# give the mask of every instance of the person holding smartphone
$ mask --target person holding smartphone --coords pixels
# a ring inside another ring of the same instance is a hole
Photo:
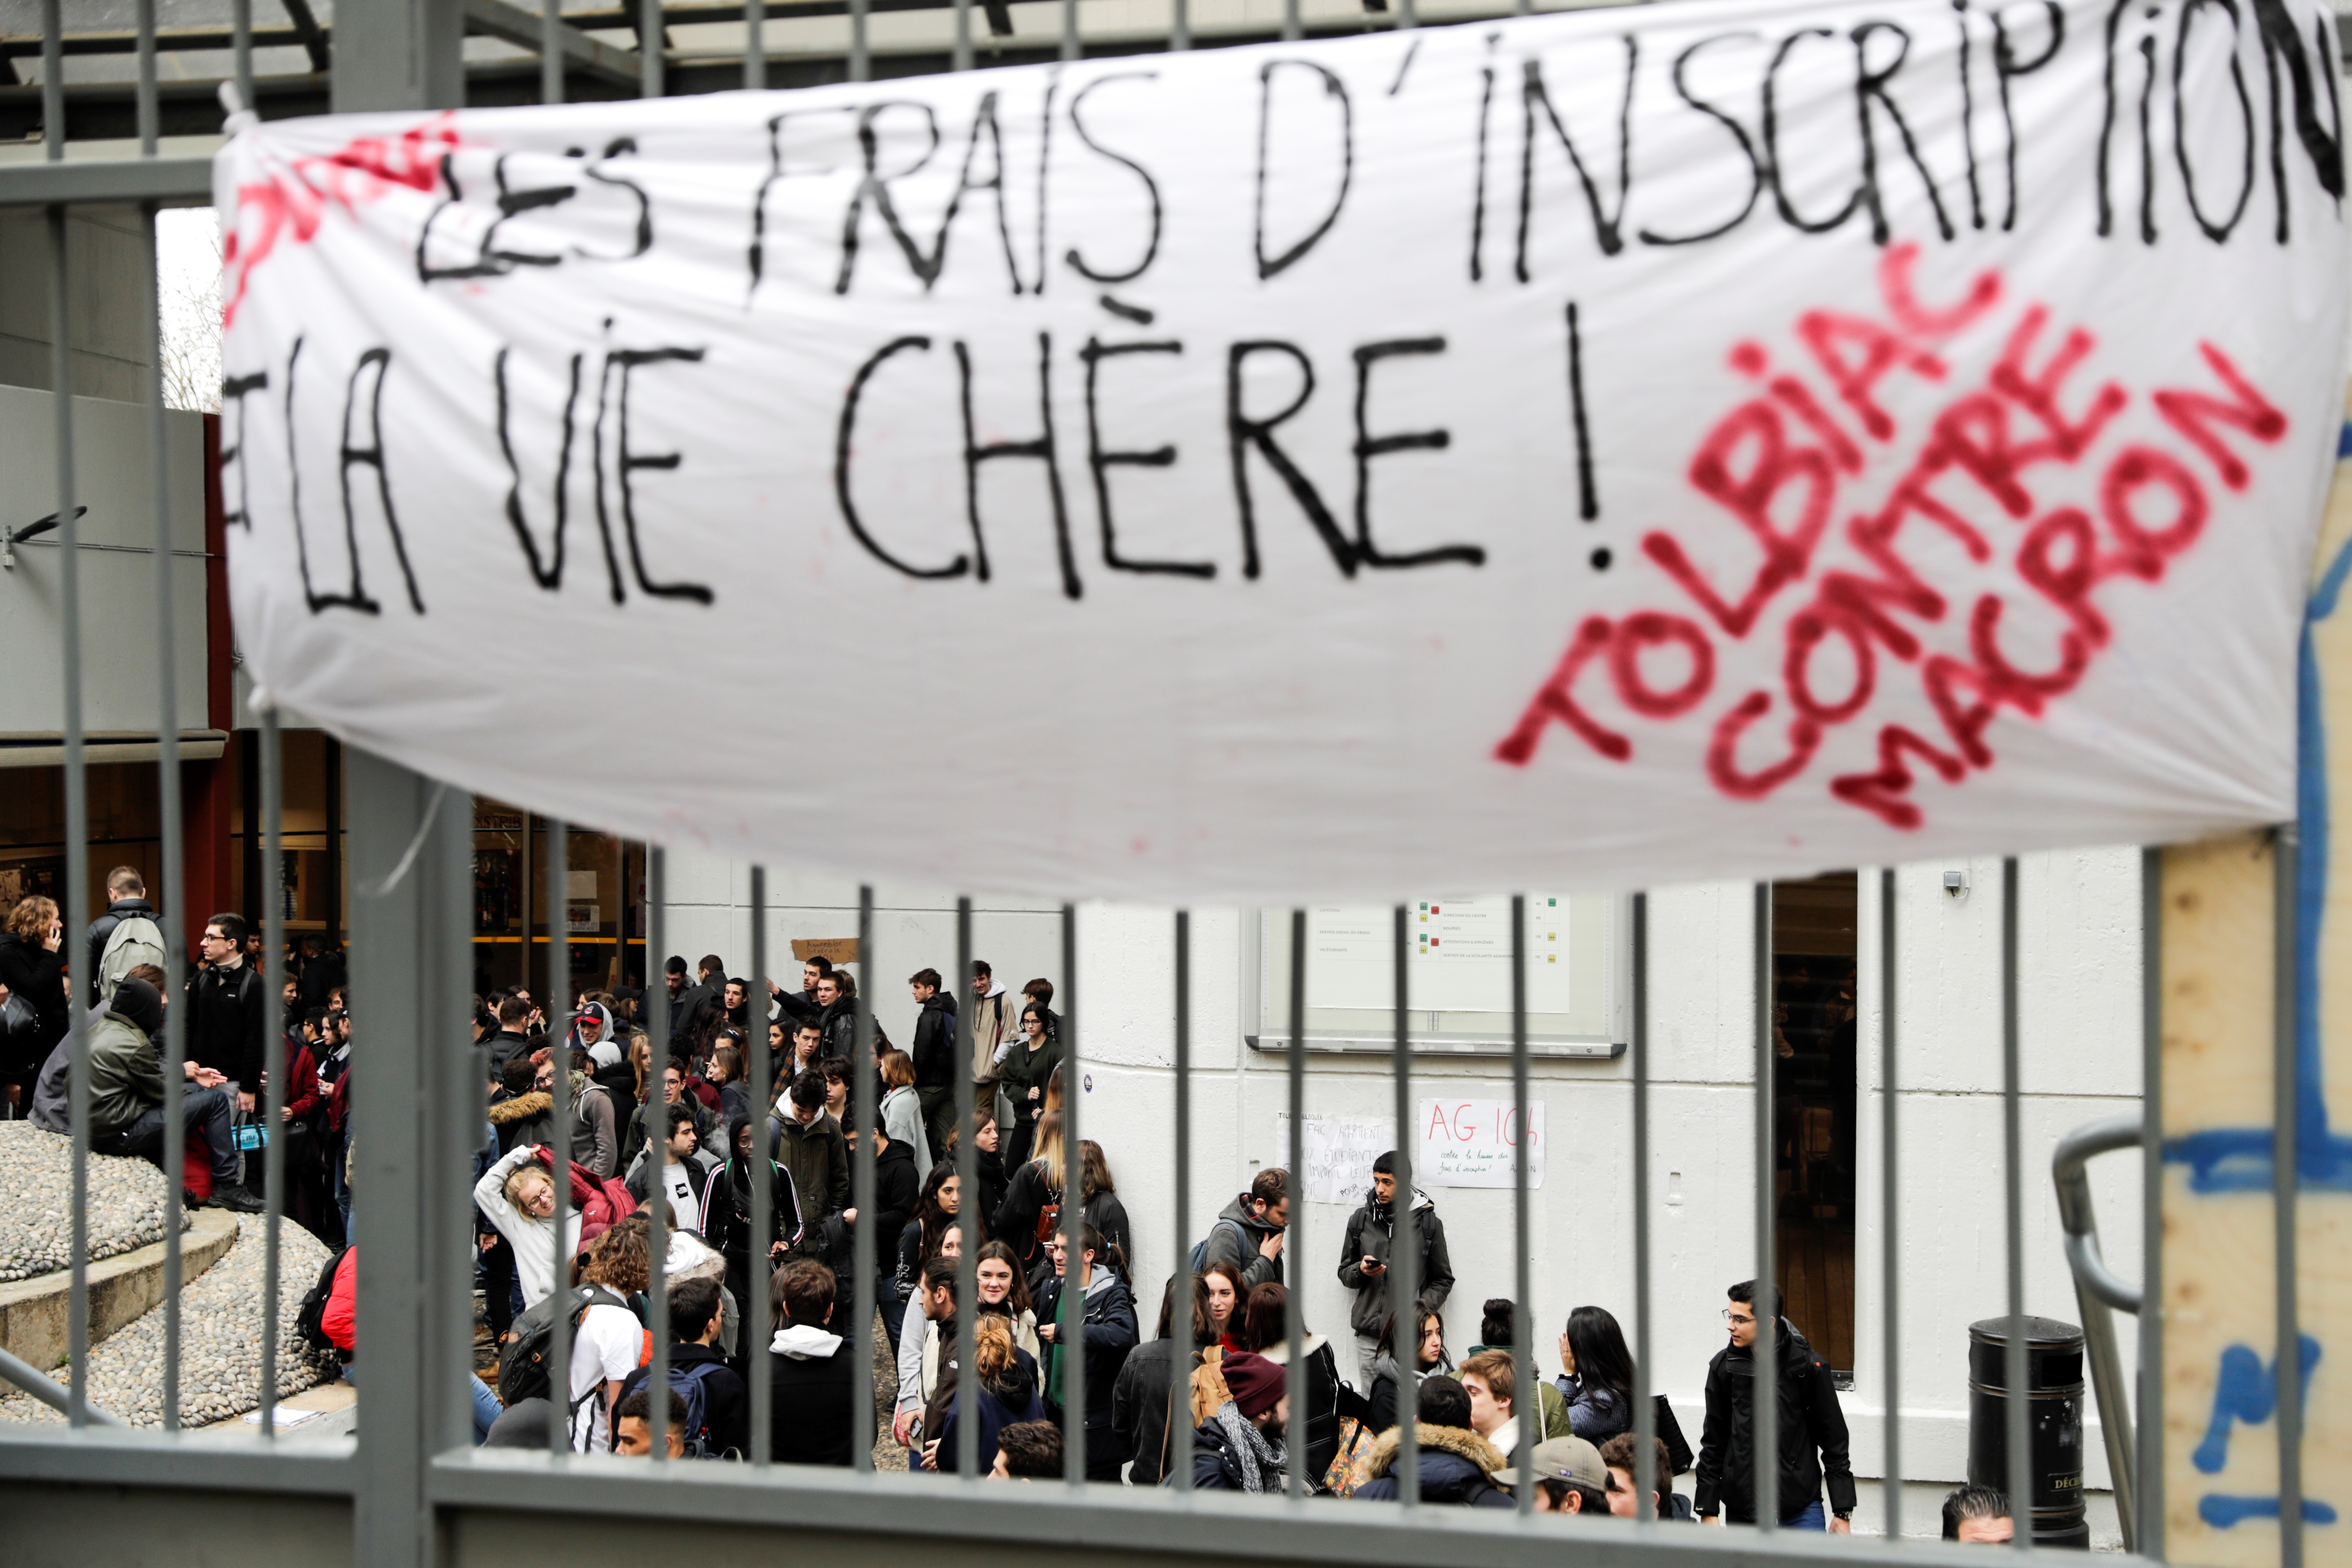
[[[0,1022],[8,1026],[0,1037],[0,1083],[5,1084],[6,1113],[10,1119],[22,1118],[30,1100],[32,1084],[45,1060],[68,1030],[66,973],[62,946],[63,926],[57,903],[48,898],[32,894],[19,900],[10,911],[0,937],[0,985],[22,1005],[11,1008],[0,1002]]]
[[[1339,1279],[1355,1293],[1349,1318],[1357,1343],[1360,1372],[1369,1384],[1383,1327],[1391,1310],[1387,1281],[1398,1200],[1393,1150],[1376,1158],[1369,1199],[1353,1213],[1346,1228],[1338,1272]],[[1416,1295],[1418,1303],[1433,1311],[1441,1307],[1454,1283],[1444,1231],[1430,1197],[1417,1190],[1410,1195],[1410,1211],[1420,1252]]]

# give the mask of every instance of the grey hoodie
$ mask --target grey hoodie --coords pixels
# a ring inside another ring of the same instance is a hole
[[[1281,1228],[1250,1213],[1250,1198],[1245,1193],[1227,1205],[1219,1214],[1207,1238],[1202,1265],[1222,1261],[1235,1265],[1242,1270],[1244,1290],[1264,1283],[1281,1283],[1284,1279],[1283,1258],[1266,1258],[1259,1250],[1265,1237],[1282,1233]]]

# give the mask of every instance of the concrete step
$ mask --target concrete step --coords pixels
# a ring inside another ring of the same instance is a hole
[[[0,1346],[44,1372],[64,1364],[70,1357],[70,1271],[59,1271],[0,1285]],[[88,1268],[89,1338],[95,1344],[163,1303],[166,1244],[160,1242],[92,1263]],[[236,1216],[222,1209],[198,1209],[182,1237],[182,1284],[193,1282],[226,1252],[237,1236]]]

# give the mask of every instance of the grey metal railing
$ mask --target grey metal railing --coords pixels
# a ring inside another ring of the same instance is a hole
[[[87,1200],[90,1132],[88,1015],[79,974],[70,992],[75,1252],[69,1384],[0,1361],[0,1373],[64,1406],[70,1431],[0,1438],[0,1477],[107,1482],[120,1487],[234,1483],[259,1492],[350,1498],[356,1561],[406,1567],[435,1561],[434,1520],[442,1509],[544,1512],[585,1527],[605,1518],[716,1519],[937,1539],[1075,1541],[1190,1552],[1223,1552],[1236,1521],[1252,1529],[1252,1553],[1305,1563],[1431,1558],[1466,1531],[1483,1556],[1509,1564],[1549,1562],[1560,1538],[1536,1532],[1523,1465],[1515,1518],[1433,1520],[1417,1503],[1412,1398],[1401,1398],[1398,1513],[1316,1510],[1302,1400],[1293,1403],[1285,1499],[1253,1511],[1245,1501],[1192,1495],[1192,1421],[1180,1377],[1171,1390],[1171,1485],[1162,1495],[1082,1485],[1086,1472],[1084,1353],[1069,1356],[1064,1405],[1066,1490],[980,1487],[974,1422],[961,1423],[952,1486],[874,1475],[871,1401],[877,1275],[872,986],[879,982],[872,891],[861,888],[852,1116],[856,1122],[851,1343],[867,1397],[856,1405],[856,1464],[847,1476],[772,1464],[773,1391],[753,1382],[751,1464],[632,1472],[572,1454],[560,1429],[548,1455],[477,1454],[465,1445],[469,1325],[455,1237],[467,1233],[464,1159],[478,1140],[480,1086],[447,1047],[466,992],[466,826],[439,786],[357,752],[350,773],[354,947],[373,1037],[393,1044],[371,1063],[354,1132],[367,1160],[354,1196],[354,1228],[370,1254],[361,1297],[370,1324],[373,1382],[358,1444],[296,1450],[275,1440],[284,1151],[278,1136],[289,1089],[282,1038],[270,1031],[263,1230],[269,1310],[264,1315],[258,1438],[178,1444],[120,1433],[90,1405]],[[155,498],[160,836],[168,876],[184,864],[177,755],[171,493],[165,465],[154,215],[161,205],[210,195],[207,161],[160,155],[159,50],[222,40],[159,32],[152,0],[140,0],[132,47],[140,158],[66,160],[68,48],[59,0],[44,0],[42,96],[46,159],[41,166],[0,166],[0,205],[46,208],[64,682],[66,925],[73,941],[88,928],[87,787],[68,204],[127,198],[140,204],[147,396]],[[337,21],[369,48],[333,51],[339,109],[441,107],[457,83],[456,7],[341,0]],[[1890,1538],[1902,1522],[1895,874],[1878,876],[1884,1365],[1883,1497]],[[1666,1479],[1654,1474],[1649,900],[1632,899],[1633,1256],[1637,1496]],[[1777,1321],[1772,894],[1754,889],[1755,1263],[1760,1352]],[[641,92],[671,86],[660,41],[665,24],[741,18],[741,85],[769,79],[764,20],[845,11],[851,24],[844,67],[852,81],[870,80],[869,0],[667,7],[639,0]],[[1512,900],[1512,1093],[1522,1128],[1514,1186],[1517,1453],[1535,1447],[1524,900]],[[1633,1527],[1591,1526],[1594,1552],[1793,1563],[1913,1561],[1894,1542],[1806,1543],[1759,1508],[1757,1536],[1667,1538],[1645,1510]],[[2279,1338],[2297,1342],[2291,857],[2279,860],[2279,1100],[2275,1108]],[[2019,874],[2003,864],[2001,1022],[2007,1308],[2022,1316],[2024,1242],[2018,1004]],[[2144,1312],[2140,1328],[2137,1455],[2116,1449],[2116,1479],[2143,1556],[2161,1558],[2160,1314]],[[1075,1275],[1084,1224],[1077,913],[1062,908],[1062,1244]],[[1391,1073],[1400,1132],[1392,1299],[1412,1334],[1418,1250],[1413,1243],[1406,912],[1393,921],[1395,1040]],[[1180,1258],[1194,1235],[1192,1204],[1192,922],[1175,910],[1171,1215]],[[971,1008],[959,1008],[956,1092],[961,1256],[958,1270],[957,1360],[973,1364],[979,1223]],[[2146,1117],[2143,1254],[2150,1280],[2160,1278],[2158,857],[2144,859]],[[1292,1225],[1286,1250],[1303,1262],[1307,917],[1289,915],[1288,1036],[1285,1041]],[[162,1405],[167,1440],[181,1424],[181,1140],[166,1137],[165,1343]],[[648,1095],[651,1387],[667,1385],[667,1290],[662,1265],[667,1214],[658,1095]],[[2301,1568],[2297,1379],[2278,1378],[2284,1568]],[[666,1058],[667,1009],[657,989],[666,868],[658,846],[648,850],[644,914],[647,1022],[657,1065]],[[542,0],[539,93],[562,100],[582,30],[602,21]],[[551,986],[568,980],[568,826],[550,822],[546,891]],[[765,1338],[774,1219],[766,1182],[753,1182],[752,1300],[742,1303],[742,1333]],[[2011,1334],[2006,1369],[2010,1495],[2024,1507],[2028,1489],[2024,1339]],[[281,831],[283,780],[278,714],[259,711],[262,821],[274,866]],[[285,41],[236,0],[227,35],[239,104],[257,103],[253,50]],[[168,1125],[176,1128],[186,1055],[184,1008],[169,1010],[163,1047]],[[573,1108],[562,1035],[553,1074],[553,1152],[558,1173],[569,1170]],[[751,869],[752,984],[767,972],[765,868]],[[1755,1489],[1773,1496],[1774,1401],[1759,1402]],[[772,1099],[775,1067],[763,1027],[751,1040],[755,1104]],[[268,900],[267,943],[273,1009],[285,952],[282,901]],[[953,68],[975,63],[971,0],[953,0]],[[972,940],[970,899],[959,900],[955,984],[970,980]],[[2097,1395],[2112,1444],[2128,1421],[2116,1377]],[[1062,0],[1059,56],[1083,53],[1076,0]],[[1195,43],[1187,0],[1172,0],[1167,47]],[[1290,1364],[1305,1368],[1303,1310],[1287,1314]],[[1189,1291],[1181,1268],[1171,1330],[1189,1335]],[[554,1365],[569,1366],[570,1332],[562,1314],[554,1330]],[[1299,0],[1285,0],[1281,36],[1303,35]],[[568,1181],[557,1179],[556,1237],[572,1218]],[[175,921],[163,921],[175,972],[185,960]],[[667,1402],[651,1401],[657,1468]],[[1399,28],[1417,22],[1413,0],[1388,18]]]

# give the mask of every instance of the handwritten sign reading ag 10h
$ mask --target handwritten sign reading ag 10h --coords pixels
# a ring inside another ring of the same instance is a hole
[[[1518,1104],[1509,1100],[1423,1099],[1418,1101],[1413,1174],[1417,1186],[1512,1188],[1520,1138]],[[1528,1102],[1528,1179],[1531,1189],[1541,1187],[1545,1165],[1545,1102],[1537,1099]]]
[[[1595,889],[2091,843],[2154,842],[2293,816],[2295,637],[2341,388],[2347,247],[2336,21],[2320,0],[2132,5],[2107,0],[1694,0],[1335,39],[636,102],[268,121],[244,130],[215,163],[226,224],[224,478],[237,636],[257,684],[347,738],[457,786],[640,838],[935,885],[1169,902],[1390,902],[1428,888]],[[976,721],[989,742],[942,752],[940,735]]]

